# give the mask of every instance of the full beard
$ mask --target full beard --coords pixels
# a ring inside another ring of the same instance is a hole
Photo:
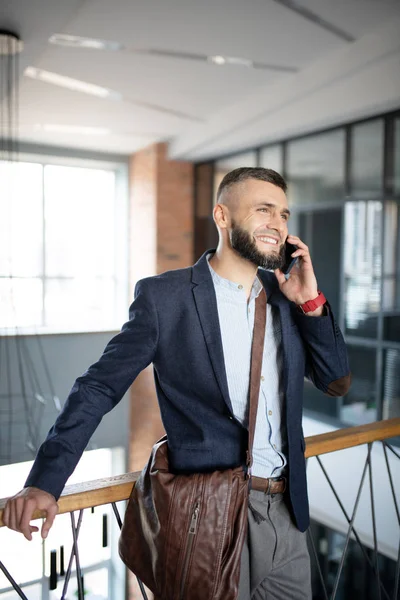
[[[283,243],[278,253],[274,252],[266,254],[260,252],[254,240],[248,232],[232,222],[231,243],[233,249],[243,258],[252,262],[255,266],[270,270],[280,269],[283,267],[285,260],[285,248]]]

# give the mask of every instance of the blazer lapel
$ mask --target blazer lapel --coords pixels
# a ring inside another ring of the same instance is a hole
[[[208,249],[192,268],[193,295],[214,373],[222,395],[229,410],[233,414],[232,405],[230,400],[223,351],[216,296],[212,279],[207,262],[207,254],[216,252]],[[284,378],[285,394],[287,390],[289,368],[291,361],[290,355],[291,341],[291,329],[292,321],[289,302],[279,289],[279,285],[274,274],[263,269],[259,269],[258,273],[267,295],[267,302],[278,309],[281,326],[284,361]]]
[[[216,295],[212,279],[207,262],[207,254],[216,250],[208,250],[192,268],[192,282],[194,283],[193,294],[198,314],[211,362],[216,379],[225,402],[231,414],[233,414],[232,404],[230,400],[224,358]]]

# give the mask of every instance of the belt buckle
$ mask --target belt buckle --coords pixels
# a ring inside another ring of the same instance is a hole
[[[287,478],[284,476],[282,476],[278,479],[281,480],[284,482],[284,486],[282,492],[283,494],[286,491],[287,487]]]
[[[283,481],[284,483],[283,490],[279,493],[283,493],[286,491],[287,487],[287,478],[284,476],[278,476],[280,477],[270,478],[269,481],[271,480],[275,482],[279,482]],[[266,493],[268,493],[268,491],[270,488],[270,482],[269,485]]]

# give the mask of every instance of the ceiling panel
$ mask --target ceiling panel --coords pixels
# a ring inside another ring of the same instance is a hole
[[[272,0],[204,0],[200,2],[193,0],[112,0],[88,0],[65,28],[70,34],[115,39],[128,46],[141,47],[151,47],[213,55],[222,54],[245,57],[263,62],[278,62],[301,65],[323,50],[328,52],[342,43],[335,36],[304,20]]]
[[[21,83],[21,138],[39,143],[65,144],[106,150],[127,151],[154,140],[177,139],[195,126],[201,130],[217,118],[219,124],[234,106],[246,105],[248,98],[263,97],[259,90],[276,93],[280,86],[294,85],[310,66],[340,52],[351,45],[304,16],[282,5],[281,0],[100,0],[9,0],[0,5],[0,22],[20,34],[25,43],[25,50],[21,57],[22,68],[30,65],[110,88],[122,94],[126,100],[122,102],[103,100],[24,78]],[[400,14],[400,2],[391,0],[294,0],[297,5],[305,7],[314,14],[359,38],[385,21]],[[260,62],[295,67],[300,71],[296,75],[268,70],[258,70],[235,66],[218,66],[200,61],[138,54],[129,50],[150,49],[191,53],[205,56],[218,54],[245,58]],[[118,53],[57,47],[48,43],[48,38],[55,33],[66,33],[121,42],[127,47],[127,51]],[[89,136],[78,139],[56,133],[49,134],[36,126],[48,123],[109,128],[114,134],[93,139]],[[261,104],[254,112],[262,110]]]
[[[377,24],[390,19],[400,17],[400,2],[396,0],[302,0],[295,0],[295,4],[305,7],[328,21],[334,25],[347,31],[358,38],[367,33],[375,28]]]
[[[107,127],[118,132],[141,134],[149,134],[153,136],[171,136],[176,130],[180,131],[182,126],[182,120],[174,116],[162,114],[152,110],[124,102],[96,98],[66,90],[42,82],[25,80],[21,89],[22,97],[20,108],[20,119],[21,125],[52,123],[71,124],[96,127]]]
[[[171,109],[176,109],[199,118],[204,118],[213,113],[218,106],[229,104],[235,101],[238,95],[243,96],[249,90],[275,81],[288,74],[229,66],[219,67],[205,62],[123,53],[103,52],[69,48],[55,48],[48,50],[36,66],[48,70],[110,88],[133,100],[156,103]]]

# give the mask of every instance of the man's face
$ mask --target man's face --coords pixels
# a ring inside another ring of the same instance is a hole
[[[268,269],[283,268],[285,250],[284,245],[288,232],[288,221],[290,213],[288,207],[286,196],[282,189],[270,183],[253,179],[235,185],[231,190],[236,196],[231,220],[230,239],[232,248],[243,258],[250,261],[255,265]]]

